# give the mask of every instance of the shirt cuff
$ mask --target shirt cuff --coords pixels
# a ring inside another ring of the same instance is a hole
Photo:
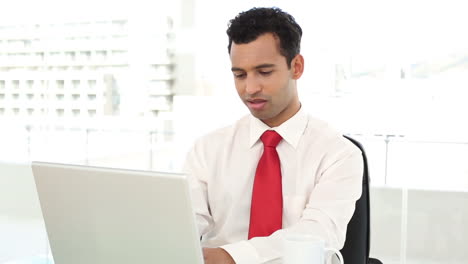
[[[228,252],[234,260],[236,264],[261,264],[260,259],[255,248],[247,241],[241,241],[236,243],[228,244],[220,247],[222,248]]]

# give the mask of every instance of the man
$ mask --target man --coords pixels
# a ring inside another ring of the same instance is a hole
[[[300,52],[301,29],[293,17],[277,8],[254,8],[240,14],[231,21],[227,33],[229,37],[228,49],[230,56],[236,89],[241,99],[250,111],[251,115],[244,117],[231,126],[216,131],[198,140],[187,157],[186,170],[190,178],[194,208],[201,237],[206,264],[229,264],[280,263],[282,256],[282,245],[285,233],[313,234],[325,240],[328,246],[342,249],[348,223],[353,213],[356,200],[360,197],[363,165],[361,153],[355,146],[325,123],[306,115],[301,108],[296,84],[304,69],[304,59]],[[267,138],[273,138],[274,143],[267,143]]]

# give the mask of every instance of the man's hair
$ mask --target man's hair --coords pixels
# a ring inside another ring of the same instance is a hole
[[[302,29],[296,22],[293,16],[283,11],[279,8],[274,7],[272,8],[253,8],[247,11],[239,13],[234,19],[230,20],[227,31],[227,34],[229,38],[228,53],[230,54],[232,43],[239,44],[244,44],[249,43],[255,40],[261,35],[267,33],[271,33],[279,38],[280,46],[280,53],[286,58],[288,69],[292,60],[296,55],[300,53],[300,45],[302,34]]]

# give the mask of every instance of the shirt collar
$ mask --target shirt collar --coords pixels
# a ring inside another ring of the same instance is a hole
[[[249,147],[251,147],[259,140],[261,135],[267,130],[273,130],[280,134],[285,141],[295,148],[296,148],[299,143],[300,138],[304,132],[307,126],[308,120],[307,116],[304,112],[301,107],[297,113],[278,127],[273,127],[271,128],[260,120],[251,115],[250,118],[250,136]]]

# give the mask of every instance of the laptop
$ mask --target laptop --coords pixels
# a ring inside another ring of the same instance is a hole
[[[55,264],[108,264],[149,263],[204,264],[199,237],[191,204],[187,178],[182,174],[95,167],[37,162],[32,162],[32,168],[40,203]]]

